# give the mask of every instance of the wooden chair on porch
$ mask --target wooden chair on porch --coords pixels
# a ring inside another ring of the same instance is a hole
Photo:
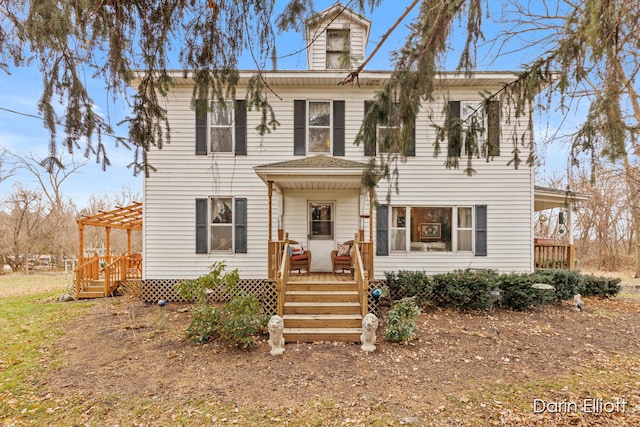
[[[352,261],[351,252],[354,242],[353,240],[349,240],[340,245],[339,245],[338,249],[331,251],[332,268],[332,272],[336,272],[336,270],[348,270],[350,273],[352,266]]]
[[[304,269],[308,274],[310,271],[311,259],[312,255],[309,250],[304,250],[301,244],[293,240],[289,240],[289,247],[291,259],[290,264],[290,272],[297,270],[300,274]]]

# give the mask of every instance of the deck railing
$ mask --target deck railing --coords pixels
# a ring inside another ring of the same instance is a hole
[[[76,295],[80,295],[85,289],[97,280],[103,279],[104,290],[105,296],[110,294],[118,285],[118,281],[137,279],[142,279],[142,258],[138,255],[125,255],[123,256],[93,256],[86,259],[84,263],[74,269]]]
[[[563,269],[574,270],[575,266],[575,245],[550,243],[534,243],[534,261],[536,269]]]

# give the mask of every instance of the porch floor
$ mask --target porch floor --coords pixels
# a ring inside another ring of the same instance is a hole
[[[289,282],[310,282],[308,281],[317,282],[325,282],[348,281],[352,281],[353,279],[350,273],[315,272],[306,273],[302,273],[292,272],[289,276]]]

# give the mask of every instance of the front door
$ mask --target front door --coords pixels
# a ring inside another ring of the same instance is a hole
[[[331,271],[331,252],[335,246],[335,222],[335,202],[320,202],[310,201],[308,205],[308,245],[312,255],[311,271],[318,272],[327,272]]]

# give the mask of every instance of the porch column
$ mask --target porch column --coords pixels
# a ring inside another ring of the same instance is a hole
[[[370,231],[369,240],[372,244],[373,242],[373,202],[372,204],[373,198],[373,189],[369,189],[369,229]]]
[[[567,221],[568,243],[569,244],[568,251],[567,264],[570,271],[574,270],[576,261],[575,256],[574,233],[574,229],[573,218],[572,213],[574,205],[573,203],[569,203],[567,209]]]
[[[273,183],[272,181],[268,181],[268,234],[268,241],[271,242],[272,240],[272,205],[273,187]]]

